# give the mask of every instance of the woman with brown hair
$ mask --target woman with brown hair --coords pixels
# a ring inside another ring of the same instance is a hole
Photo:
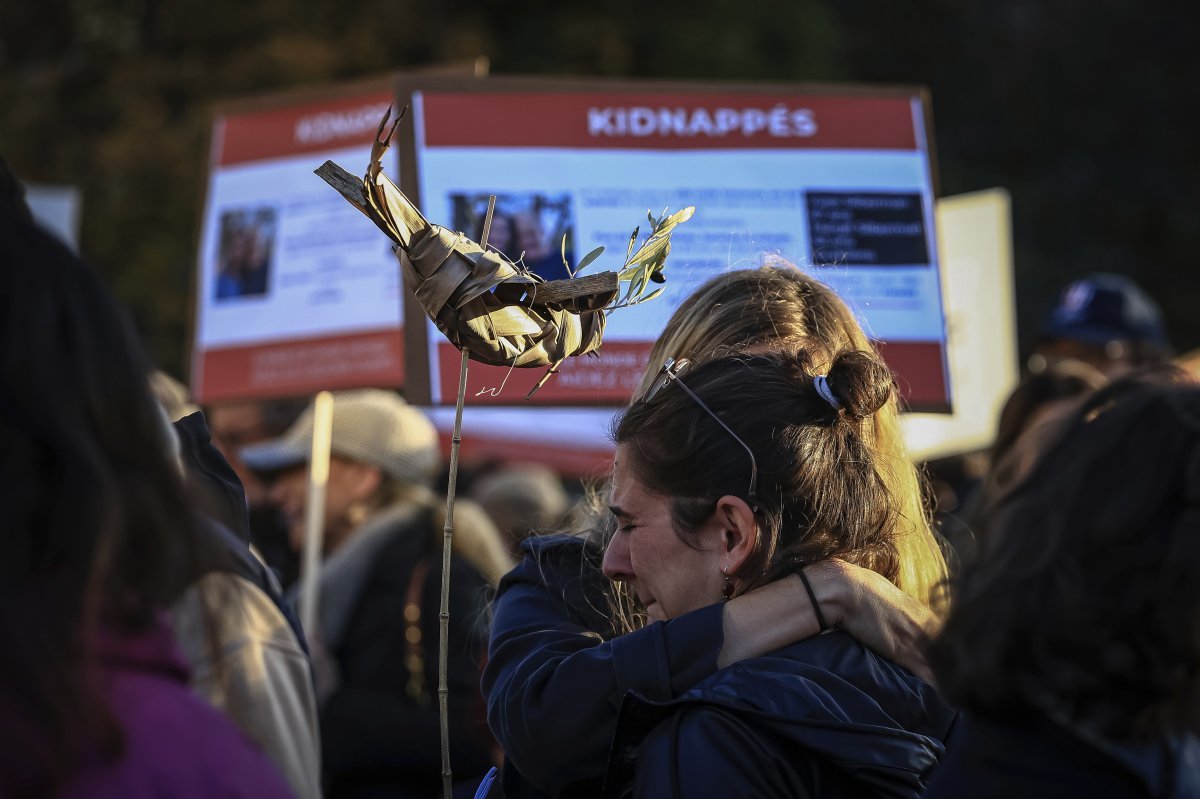
[[[631,587],[650,619],[664,622],[795,574],[808,586],[804,566],[837,557],[896,581],[900,572],[895,519],[899,504],[883,478],[867,429],[869,419],[892,395],[892,375],[875,357],[856,350],[836,354],[826,375],[814,367],[817,359],[804,350],[785,355],[727,356],[690,369],[690,362],[667,360],[657,382],[624,414],[615,432],[617,447],[611,509],[619,524],[604,556],[604,574]],[[942,754],[955,714],[928,684],[825,624],[818,599],[811,604],[827,633],[721,669],[669,702],[649,701],[632,692],[622,703],[605,790],[606,796],[918,796]]]
[[[643,396],[655,377],[655,369],[669,357],[686,357],[697,363],[732,353],[788,351],[800,346],[818,347],[816,369],[828,368],[832,353],[848,350],[875,353],[875,348],[848,307],[830,288],[786,262],[776,258],[776,266],[730,272],[707,281],[682,303],[651,350],[648,368],[637,393]],[[879,459],[881,476],[899,504],[894,524],[899,569],[894,582],[899,588],[932,609],[938,607],[939,593],[947,577],[946,563],[923,503],[921,478],[905,447],[899,419],[900,400],[893,392],[879,409],[871,414],[864,435]]]

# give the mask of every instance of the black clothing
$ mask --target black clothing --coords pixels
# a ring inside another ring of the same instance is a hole
[[[982,799],[1018,797],[1025,799],[1065,799],[1069,797],[1088,797],[1092,799],[1194,799],[1200,796],[1200,744],[1195,740],[1140,746],[1091,742],[1041,715],[1019,722],[1003,723],[964,715],[954,747],[931,781],[925,799]]]
[[[441,756],[437,692],[441,557],[429,507],[375,519],[374,530],[355,534],[375,537],[361,585],[352,587],[356,595],[340,630],[330,626],[326,643],[340,673],[340,684],[319,707],[327,799],[399,798],[441,796]],[[451,566],[448,682],[450,722],[450,748],[455,776],[469,797],[494,760],[494,743],[487,728],[479,684],[490,589],[484,578],[456,555]],[[423,663],[418,665],[419,680],[413,682],[405,612],[414,573],[422,582],[414,594],[419,597],[419,629]]]
[[[250,531],[244,488],[236,473],[212,442],[205,418],[200,411],[177,420],[173,425],[181,445],[181,455],[188,487],[205,514],[200,521],[202,536],[200,552],[195,553],[193,581],[210,572],[228,572],[244,578],[259,588],[278,608],[292,630],[301,648],[308,653],[306,637],[293,607],[285,599],[275,574],[250,551]]]

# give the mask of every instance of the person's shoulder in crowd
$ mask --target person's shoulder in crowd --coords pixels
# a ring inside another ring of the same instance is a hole
[[[193,692],[187,685],[188,674],[165,625],[141,635],[103,636],[98,650],[108,701],[121,725],[124,736],[123,756],[113,761],[97,760],[81,770],[62,795],[62,799],[137,799],[170,796],[180,799],[208,799],[214,797],[245,797],[249,799],[282,799],[293,796],[277,769],[262,753],[250,746],[235,725]]]

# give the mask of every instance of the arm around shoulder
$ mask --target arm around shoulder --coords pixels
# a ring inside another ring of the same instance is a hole
[[[541,789],[555,794],[572,782],[603,777],[621,698],[631,689],[650,699],[669,700],[715,670],[722,638],[720,606],[713,606],[665,624],[661,623],[606,641],[604,626],[605,601],[601,583],[587,584],[580,581],[605,579],[597,571],[589,572],[582,560],[585,544],[572,538],[534,544],[557,551],[534,551],[503,580],[495,603],[489,657],[483,680],[491,729],[521,773]]]
[[[813,591],[810,596],[798,575],[789,575],[726,602],[724,619],[725,635],[719,661],[720,667],[761,655],[822,632],[820,618],[830,626],[841,628],[881,656],[906,668],[927,682],[933,682],[922,652],[927,636],[938,624],[937,617],[921,603],[903,592],[879,574],[840,560],[827,560],[804,567]],[[814,597],[821,613],[817,613],[813,603]]]

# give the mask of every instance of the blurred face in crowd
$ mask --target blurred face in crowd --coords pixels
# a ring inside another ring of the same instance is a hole
[[[544,257],[549,251],[541,221],[537,214],[530,212],[518,214],[515,220],[515,224],[518,240],[518,249],[532,259]]]
[[[265,440],[271,437],[265,428],[261,406],[256,402],[234,402],[214,406],[205,413],[211,431],[213,444],[220,450],[237,474],[244,487],[248,503],[252,505],[262,504],[266,499],[266,484],[253,472],[244,466],[237,454],[240,449]]]
[[[513,220],[505,214],[495,213],[493,217],[488,236],[488,244],[496,250],[507,255],[514,249],[513,230]],[[513,252],[512,257],[516,257],[519,253]]]
[[[369,509],[368,504],[381,482],[381,474],[377,467],[346,460],[335,455],[331,457],[325,500],[324,525],[324,554],[331,554],[346,541],[365,517]],[[308,486],[308,465],[302,464],[282,472],[272,483],[269,492],[270,500],[279,507],[288,527],[290,544],[296,552],[302,551],[305,534],[305,509]]]
[[[623,444],[618,449],[614,468],[610,508],[617,519],[617,530],[606,549],[602,570],[611,580],[627,582],[645,608],[651,621],[666,620],[721,600],[725,580],[721,570],[724,553],[720,526],[716,515],[685,542],[672,526],[669,497],[647,491],[630,468]]]
[[[1052,367],[1056,363],[1063,361],[1080,361],[1093,367],[1110,380],[1120,378],[1139,366],[1134,359],[1132,346],[1127,342],[1117,340],[1111,341],[1104,345],[1094,344],[1064,339],[1043,343],[1031,359],[1031,367],[1035,367],[1039,371]]]

